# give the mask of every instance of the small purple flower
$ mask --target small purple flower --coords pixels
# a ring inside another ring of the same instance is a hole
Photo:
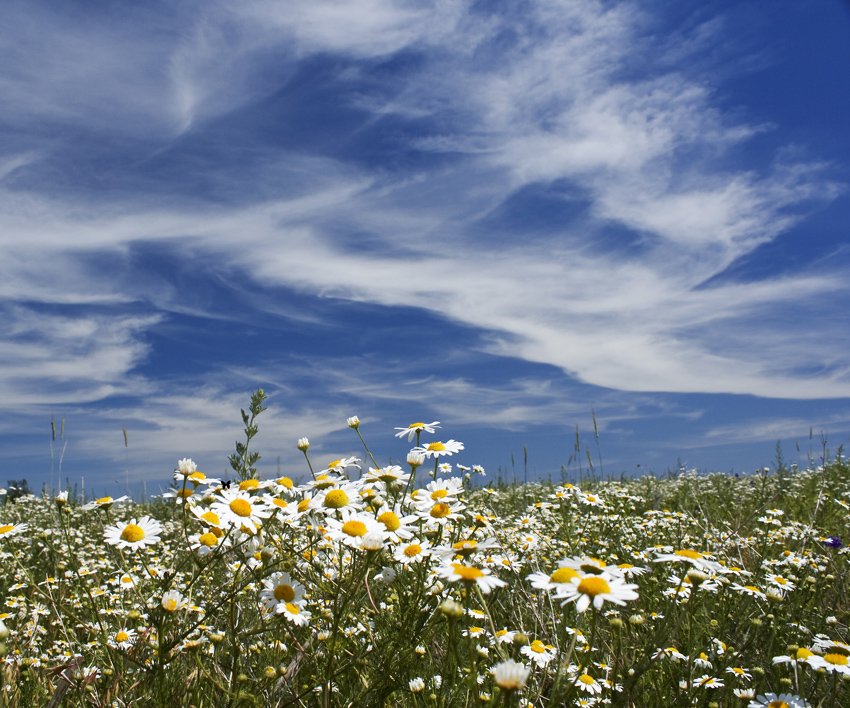
[[[824,545],[830,548],[834,549],[838,549],[842,547],[843,543],[840,537],[836,536],[830,536],[825,540]]]

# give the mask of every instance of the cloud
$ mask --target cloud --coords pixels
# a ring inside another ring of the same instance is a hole
[[[825,319],[814,319],[817,348],[801,345],[796,334],[824,299],[847,303],[846,279],[828,269],[745,281],[722,278],[732,264],[781,235],[842,189],[829,177],[830,165],[780,154],[762,162],[746,158],[745,143],[771,128],[724,108],[722,87],[670,58],[704,46],[715,25],[660,40],[651,8],[627,4],[536,2],[521,7],[363,0],[352,3],[243,4],[156,5],[116,16],[67,17],[39,4],[12,4],[3,12],[21,39],[3,42],[0,90],[9,109],[0,121],[0,227],[4,248],[0,291],[8,317],[0,389],[18,404],[105,400],[130,392],[145,403],[121,413],[147,424],[144,443],[175,451],[188,426],[167,434],[166,411],[179,403],[137,370],[150,351],[146,337],[175,312],[218,318],[226,316],[153,265],[139,266],[133,254],[151,244],[214,278],[246,280],[245,297],[256,312],[268,312],[270,288],[428,312],[488,335],[474,346],[484,352],[554,366],[569,377],[613,391],[726,392],[801,399],[850,396],[846,335]],[[509,427],[573,413],[536,382],[517,377],[500,391],[455,375],[420,379],[465,420]],[[522,200],[541,195],[570,207],[539,231],[525,225]],[[387,398],[418,390],[410,378],[379,386],[349,383],[348,394]],[[309,105],[325,89],[334,97],[327,109],[346,129],[311,126],[325,114]],[[209,414],[196,421],[202,444],[212,446],[225,419]],[[201,397],[231,404],[234,389],[225,386]],[[333,80],[321,87],[301,76],[319,67]],[[515,209],[509,226],[492,220]],[[185,400],[175,410],[192,415]],[[9,149],[16,135],[25,147]]]

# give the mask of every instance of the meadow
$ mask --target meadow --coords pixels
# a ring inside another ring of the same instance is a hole
[[[329,461],[311,459],[309,439],[297,440],[304,467],[266,480],[257,475],[258,454],[252,447],[264,401],[260,391],[243,414],[245,437],[231,457],[231,482],[210,478],[187,456],[162,476],[172,476],[172,493],[140,503],[124,498],[82,499],[73,490],[7,499],[0,509],[0,653],[2,706],[486,706],[831,706],[850,706],[848,552],[841,539],[849,536],[850,468],[839,455],[804,469],[779,467],[744,476],[684,472],[662,477],[505,485],[492,483],[461,443],[448,437],[437,422],[405,425],[395,431],[412,448],[403,465],[379,462],[358,419],[348,419],[363,456]],[[379,442],[393,431],[374,431]]]

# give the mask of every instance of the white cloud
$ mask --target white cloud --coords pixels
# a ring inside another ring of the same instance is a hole
[[[340,60],[339,82],[352,85],[351,103],[381,119],[399,116],[433,121],[434,135],[404,135],[412,147],[451,151],[439,167],[373,168],[315,153],[309,143],[297,151],[271,150],[265,175],[291,175],[278,194],[244,205],[202,203],[176,193],[152,208],[150,195],[118,193],[107,204],[96,190],[66,200],[61,194],[7,189],[0,196],[4,253],[0,293],[7,301],[115,305],[138,299],[169,310],[179,298],[179,287],[156,296],[151,285],[126,283],[126,271],[94,277],[86,257],[107,253],[118,258],[136,243],[158,240],[168,247],[239,267],[258,282],[392,306],[420,307],[492,333],[493,351],[555,366],[597,386],[621,390],[727,392],[801,398],[850,396],[850,380],[843,369],[849,337],[822,321],[817,350],[799,347],[774,314],[802,312],[826,296],[846,298],[846,286],[832,274],[786,276],[755,283],[720,283],[700,289],[735,260],[789,228],[812,198],[834,196],[837,188],[803,162],[729,168],[737,146],[764,127],[724,116],[706,79],[652,60],[652,19],[628,4],[535,2],[522,17],[445,2],[423,5],[363,0],[356,3],[255,4],[177,12],[178,27],[161,28],[154,12],[138,15],[145,32],[131,32],[131,22],[62,25],[50,12],[14,10],[25,40],[12,45],[0,87],[17,129],[34,119],[84,127],[103,136],[118,133],[168,149],[170,141],[284,86],[305,57],[331,54]],[[34,380],[71,382],[59,400],[98,398],[118,392],[146,351],[142,337],[157,317],[93,316],[82,321],[92,329],[75,333],[40,315],[38,331],[4,346],[4,385],[15,400],[46,400],[50,393]],[[569,184],[587,201],[586,215],[533,240],[520,228],[508,235],[482,235],[481,220],[521,189],[560,181]],[[372,63],[405,48],[416,52],[420,62],[383,95],[366,96],[359,81]],[[492,423],[533,419],[534,392],[517,387],[510,405]],[[624,225],[639,243],[635,250],[596,247],[595,240],[613,224]],[[0,168],[7,181],[39,163],[16,152]],[[252,190],[226,170],[210,166],[210,177],[241,195]],[[383,248],[359,249],[349,235],[364,232]],[[23,362],[32,360],[33,375],[17,380]],[[818,362],[829,367],[820,373],[800,373]]]

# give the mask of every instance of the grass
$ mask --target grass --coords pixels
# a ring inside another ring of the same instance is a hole
[[[310,459],[308,440],[298,441],[305,456],[304,485],[285,478],[258,480],[250,446],[263,398],[243,418],[248,436],[231,460],[237,479],[228,488],[203,476],[189,459],[179,462],[172,495],[141,504],[126,500],[23,496],[0,511],[2,706],[102,706],[148,705],[239,706],[551,706],[604,704],[626,706],[850,706],[848,555],[839,538],[848,536],[850,469],[841,459],[808,469],[746,476],[684,474],[575,484],[470,485],[473,469],[453,462],[469,454],[415,426],[410,430],[419,448],[404,467],[378,465],[355,418],[348,422],[363,442],[366,457],[319,464]]]

